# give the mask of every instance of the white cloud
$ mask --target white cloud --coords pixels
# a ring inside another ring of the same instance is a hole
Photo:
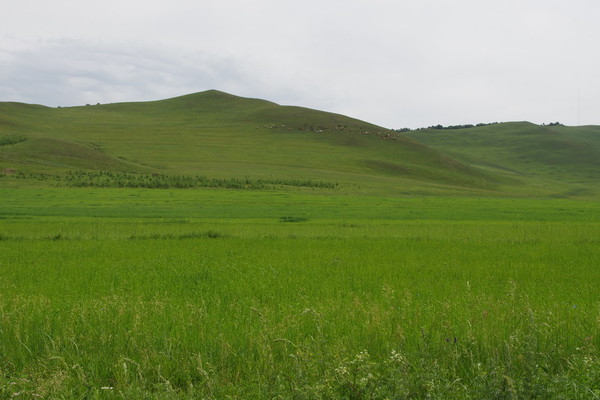
[[[74,105],[86,103],[144,100],[158,99],[164,96],[175,96],[185,94],[189,91],[204,90],[211,88],[219,80],[231,89],[237,89],[236,82],[243,82],[245,78],[242,71],[226,59],[205,54],[184,57],[172,52],[133,46],[108,46],[68,40],[48,43],[33,49],[11,52],[10,57],[1,70],[0,90],[10,93],[19,93],[18,97],[6,100],[29,101],[33,98],[46,105]]]
[[[32,0],[4,0],[0,5],[0,99],[57,105],[158,99],[213,88],[237,94],[342,113],[390,127],[417,126],[511,120],[576,123],[577,90],[581,88],[581,123],[600,123],[592,112],[600,107],[599,57],[594,42],[600,35],[600,4],[594,0],[561,1],[557,0],[459,0],[452,2],[441,0],[351,0],[347,1],[235,0],[170,0],[91,1],[57,0],[49,4]]]

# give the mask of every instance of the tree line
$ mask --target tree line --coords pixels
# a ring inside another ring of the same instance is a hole
[[[465,124],[459,125],[452,125],[444,126],[440,124],[430,126],[426,128],[421,128],[413,129],[407,128],[393,129],[391,130],[400,133],[409,132],[415,130],[424,130],[426,129],[443,130],[466,129],[486,126],[498,124],[498,122],[493,122],[491,123]],[[551,126],[549,127],[558,126],[565,126],[559,122],[552,122],[547,124],[542,122],[541,126]]]

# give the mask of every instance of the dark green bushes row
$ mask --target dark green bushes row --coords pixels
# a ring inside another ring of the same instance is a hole
[[[490,123],[467,124],[457,125],[452,125],[444,126],[440,124],[430,126],[426,128],[420,128],[414,130],[418,130],[431,129],[438,130],[445,130],[466,129],[480,127],[498,124],[498,122],[494,122]],[[392,129],[393,131],[401,133],[409,132],[413,130],[409,128],[401,128],[399,129]]]
[[[474,124],[452,125],[447,126],[443,126],[440,124],[434,126],[430,126],[426,129],[448,130],[461,129],[467,129],[477,127],[489,126],[490,125],[498,124],[497,122],[493,122],[491,123],[479,123],[475,125]]]
[[[240,178],[209,178],[204,176],[182,175],[168,175],[155,173],[151,174],[140,174],[106,171],[70,171],[67,175],[56,178],[61,182],[70,187],[102,187],[125,188],[160,188],[164,189],[177,188],[220,188],[250,190],[258,190],[281,186],[305,187],[333,189],[338,185],[334,183],[306,180],[264,179]]]
[[[9,145],[18,143],[23,142],[28,140],[28,138],[24,136],[20,135],[0,135],[0,146]]]

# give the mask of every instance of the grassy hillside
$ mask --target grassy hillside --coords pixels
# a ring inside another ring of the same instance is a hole
[[[513,195],[574,195],[595,196],[598,192],[587,187],[589,182],[598,178],[599,143],[596,134],[600,128],[541,127],[528,123],[503,124],[458,131],[423,130],[404,135],[346,116],[292,106],[282,106],[263,100],[243,98],[213,90],[160,101],[54,108],[16,103],[0,103],[0,176],[6,184],[8,175],[33,174],[63,175],[72,170],[116,171],[148,174],[202,176],[213,179],[308,180],[327,182],[352,192],[400,194],[442,194]]]
[[[298,107],[282,106],[263,100],[242,98],[216,91],[209,91],[160,101],[87,106],[55,109],[15,103],[0,103],[0,134],[8,143],[0,147],[0,168],[35,173],[61,174],[70,169],[92,169],[184,175],[200,175],[217,178],[311,179],[338,183],[342,185],[392,191],[408,191],[428,186],[432,190],[451,190],[456,187],[478,191],[492,189],[496,182],[492,176],[470,167],[410,139],[380,127],[345,116]],[[15,142],[15,138],[29,139]]]
[[[600,126],[567,127],[563,126],[541,126],[525,122],[512,122],[465,129],[442,130],[430,129],[408,132],[409,137],[449,155],[472,167],[486,170],[490,173],[519,181],[535,190],[557,190],[556,195],[599,195],[597,182],[600,182]]]

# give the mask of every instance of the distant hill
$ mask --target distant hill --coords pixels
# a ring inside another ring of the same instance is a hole
[[[563,195],[583,194],[598,195],[600,187],[600,126],[565,127],[561,125],[541,126],[526,122],[512,122],[471,128],[446,130],[430,129],[412,131],[406,134],[415,140],[448,154],[466,164],[495,174],[518,180],[535,190],[552,190],[563,187]]]
[[[559,195],[584,189],[588,181],[597,177],[597,127],[576,129],[558,127],[546,128],[528,124],[502,124],[466,130],[440,131],[431,132],[427,130],[402,134],[346,116],[294,106],[283,106],[264,100],[244,98],[213,90],[157,101],[56,108],[17,103],[0,103],[0,179],[0,185],[17,175],[27,177],[37,174],[60,176],[74,170],[109,171],[166,175],[201,176],[218,179],[314,180],[335,183],[339,190],[392,194],[455,194],[498,195],[508,194]],[[533,190],[531,183],[537,180],[544,184]],[[574,176],[581,182],[569,182]]]

